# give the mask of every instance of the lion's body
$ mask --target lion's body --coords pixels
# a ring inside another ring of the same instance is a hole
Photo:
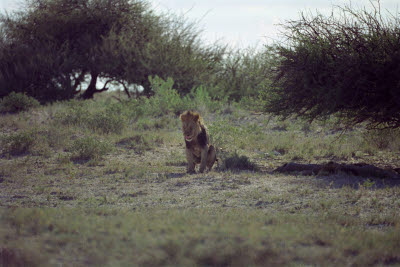
[[[190,111],[185,111],[180,117],[182,124],[182,128],[185,140],[186,148],[186,156],[188,163],[187,171],[190,173],[195,172],[195,165],[200,164],[199,172],[204,172],[205,168],[211,169],[216,160],[216,152],[215,147],[209,144],[209,137],[206,126],[203,123],[202,119],[198,113]]]

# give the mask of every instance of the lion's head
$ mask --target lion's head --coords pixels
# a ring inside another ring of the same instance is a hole
[[[189,142],[196,138],[200,133],[201,131],[202,119],[199,113],[191,111],[185,111],[184,113],[180,115],[180,118],[182,122],[182,129],[185,140]]]

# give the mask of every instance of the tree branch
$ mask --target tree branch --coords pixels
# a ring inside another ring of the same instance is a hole
[[[83,70],[79,76],[75,78],[75,81],[73,87],[75,94],[79,93],[81,90],[82,89],[77,90],[78,87],[82,82],[83,81],[86,74],[86,71]]]
[[[97,88],[96,93],[106,91],[110,88],[106,87],[108,83],[112,82],[113,81],[115,80],[111,79],[107,81],[106,82],[103,87],[102,89],[98,89]]]

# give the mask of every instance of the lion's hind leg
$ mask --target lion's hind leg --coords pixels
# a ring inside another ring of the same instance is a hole
[[[216,160],[216,150],[214,146],[212,145],[210,145],[208,150],[207,161],[207,167],[209,171],[210,171],[214,164]]]

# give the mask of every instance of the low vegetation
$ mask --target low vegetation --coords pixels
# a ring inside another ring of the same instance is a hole
[[[27,95],[20,93],[11,92],[11,93],[1,99],[0,100],[0,113],[17,113],[22,111],[26,111],[33,108],[41,106],[40,105],[40,104],[35,98],[27,96]]]
[[[15,133],[5,136],[3,136],[2,140],[3,154],[9,154],[14,156],[19,155],[26,153],[31,152],[34,144],[36,140],[35,133],[34,131],[30,130],[25,130],[27,131],[23,131]]]
[[[128,99],[116,92],[101,95],[92,100],[57,103],[14,114],[3,114],[0,118],[1,133],[0,184],[0,264],[7,266],[28,266],[59,265],[76,266],[99,265],[113,266],[118,265],[210,265],[214,266],[231,265],[359,265],[399,265],[400,227],[400,179],[395,177],[385,178],[376,176],[374,172],[358,175],[339,171],[333,172],[304,173],[300,170],[286,173],[273,171],[285,163],[294,162],[302,166],[312,163],[322,165],[330,161],[340,164],[366,163],[395,173],[400,161],[400,132],[390,128],[380,137],[360,126],[346,130],[334,116],[322,122],[309,123],[301,120],[289,119],[282,121],[268,115],[247,109],[247,105],[215,100],[209,96],[206,88],[201,87],[184,97],[179,96],[174,89],[173,81],[154,78],[153,83],[158,84],[152,98]],[[187,174],[183,139],[178,114],[187,108],[200,111],[210,132],[212,143],[217,147],[219,161],[212,171],[204,174]]]
[[[252,171],[256,171],[257,167],[254,163],[250,162],[249,158],[245,156],[239,156],[236,152],[232,154],[223,158],[223,162],[221,168],[221,170],[243,171],[244,170]]]

